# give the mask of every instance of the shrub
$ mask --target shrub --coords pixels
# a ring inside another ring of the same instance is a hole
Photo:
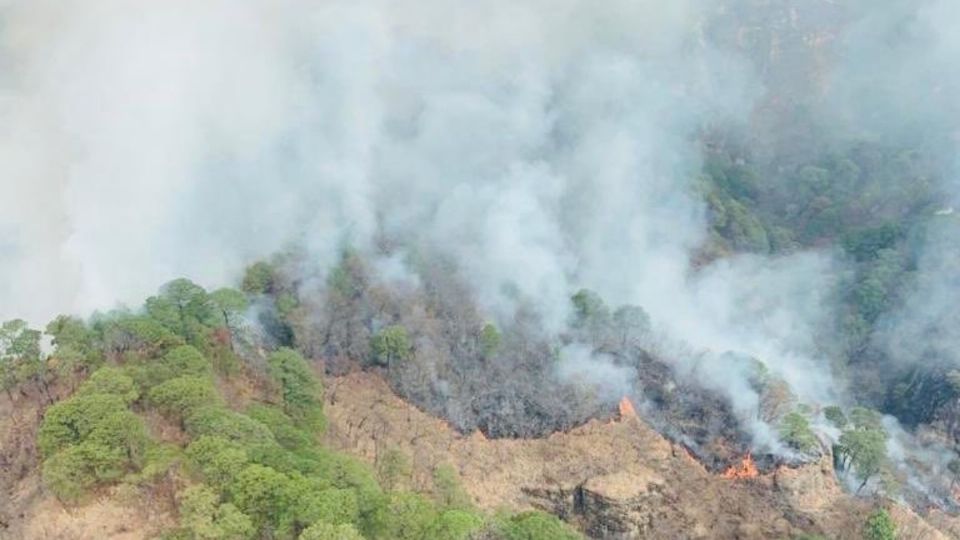
[[[315,437],[294,425],[293,420],[285,413],[277,407],[258,404],[253,404],[246,411],[248,416],[268,427],[279,444],[285,448],[292,450],[302,449],[310,447],[316,443]]]
[[[137,357],[153,357],[164,351],[183,344],[183,340],[151,317],[120,312],[109,315],[93,322],[93,328],[95,332],[100,334],[106,351],[126,355],[130,353]]]
[[[48,408],[37,435],[37,445],[44,457],[48,457],[68,445],[77,443],[85,439],[101,420],[115,413],[126,411],[126,404],[120,396],[105,394],[92,394],[75,397],[58,403]]]
[[[121,449],[112,448],[91,442],[87,442],[68,447],[46,460],[43,465],[43,482],[59,499],[66,501],[77,501],[85,491],[99,483],[119,479],[129,468],[129,461]]]
[[[424,538],[428,529],[437,517],[437,512],[430,500],[418,494],[410,492],[395,492],[390,494],[384,518],[384,537],[398,540],[417,540]]]
[[[283,348],[269,356],[269,372],[271,376],[280,386],[285,413],[297,423],[318,430],[322,430],[324,420],[322,414],[322,387],[314,376],[305,359],[297,352],[288,348]]]
[[[464,510],[447,510],[441,514],[428,528],[425,538],[433,538],[449,540],[466,540],[483,526],[483,519],[475,513]]]
[[[242,513],[232,503],[220,504],[219,498],[214,491],[205,486],[193,486],[186,489],[180,496],[179,507],[181,518],[181,524],[190,534],[192,538],[208,540],[238,540],[252,538],[254,534],[253,524],[249,517]]]
[[[246,446],[270,444],[277,444],[269,428],[249,417],[219,406],[208,406],[199,408],[186,418],[184,423],[187,433],[194,438],[198,438],[204,435],[216,436]]]
[[[203,486],[190,486],[179,495],[179,506],[180,522],[183,527],[191,532],[195,538],[216,538],[220,537],[214,523],[214,515],[219,504],[219,496],[207,487]]]
[[[219,394],[208,377],[185,376],[168,380],[152,389],[149,394],[150,402],[161,411],[164,415],[181,422],[200,408],[216,404],[219,400]]]
[[[142,465],[149,440],[142,419],[126,408],[125,399],[129,399],[132,386],[122,380],[122,373],[106,372],[84,387],[91,393],[97,388],[118,389],[124,396],[101,393],[92,393],[78,396],[51,406],[48,410],[37,436],[38,446],[46,460],[43,465],[43,482],[63,501],[76,501],[85,490],[99,483],[118,479],[124,474]]]
[[[207,483],[221,490],[225,489],[249,462],[249,458],[246,451],[241,447],[221,437],[209,436],[202,436],[187,446],[186,453],[192,464],[198,468],[204,477]]]
[[[401,449],[392,447],[385,450],[382,456],[378,456],[377,465],[377,473],[381,484],[385,489],[392,490],[407,483],[412,475],[412,465],[408,456]]]
[[[138,473],[125,477],[124,482],[133,485],[147,485],[152,483],[159,478],[166,474],[179,464],[182,455],[182,451],[180,447],[174,444],[148,444],[146,448],[143,461],[143,465]]]
[[[896,540],[896,526],[889,514],[885,509],[877,509],[869,516],[864,528],[864,538],[867,540]]]
[[[129,410],[125,410],[112,413],[100,420],[88,436],[86,440],[93,444],[119,452],[129,464],[139,466],[143,463],[149,438],[144,424],[141,418]]]
[[[127,405],[139,399],[140,394],[132,378],[125,374],[123,370],[114,366],[104,366],[93,373],[77,391],[77,395],[105,394],[119,396]]]
[[[273,292],[275,279],[273,266],[265,261],[259,261],[248,267],[243,278],[241,287],[243,291],[252,294],[268,294]]]
[[[455,469],[449,465],[440,465],[433,470],[433,494],[436,501],[441,507],[449,509],[468,509],[472,507],[470,497],[462,487],[459,476]]]
[[[188,376],[206,377],[212,373],[212,367],[210,361],[206,358],[193,346],[182,344],[171,349],[160,358],[143,359],[135,364],[129,364],[126,368],[129,374],[143,390],[147,390],[174,378]]]
[[[255,464],[247,466],[239,473],[230,486],[230,491],[233,501],[240,510],[252,518],[255,527],[261,530],[268,527],[276,528],[288,518],[293,502],[290,497],[291,482],[289,477],[271,468]]]
[[[321,522],[310,526],[301,533],[298,540],[363,540],[364,537],[351,525],[347,524],[335,525]]]
[[[809,453],[813,452],[818,448],[819,444],[818,440],[812,430],[806,417],[802,414],[798,412],[791,412],[783,417],[780,423],[779,433],[783,441],[795,449],[805,453]]]
[[[215,523],[222,533],[222,537],[226,540],[240,540],[254,537],[255,530],[251,519],[231,503],[225,503],[220,505],[217,511],[215,519]]]
[[[252,462],[258,463],[272,468],[278,471],[285,473],[303,472],[308,469],[310,464],[309,460],[302,459],[297,455],[274,442],[271,444],[264,444],[247,447],[248,454]]]
[[[478,338],[480,348],[481,356],[487,359],[492,358],[500,348],[502,341],[502,335],[495,325],[488,323],[483,326]]]
[[[399,361],[407,360],[412,353],[412,345],[406,329],[402,326],[394,325],[385,328],[372,337],[370,345],[373,363],[383,366],[387,366]]]
[[[97,480],[94,472],[89,465],[85,450],[78,446],[71,446],[52,456],[43,463],[42,475],[44,484],[62,501],[76,501],[82,496],[84,492],[95,484]]]
[[[173,371],[178,375],[206,375],[211,373],[211,364],[198,349],[189,345],[183,345],[173,349],[164,355],[162,363],[168,368]]]
[[[359,511],[356,493],[353,489],[338,489],[334,488],[317,491],[312,491],[307,493],[296,502],[296,515],[298,521],[307,524],[323,522],[335,525],[355,523],[358,519]]]
[[[578,540],[581,536],[554,516],[542,512],[532,511],[518,514],[502,522],[499,528],[500,534],[507,540]]]
[[[370,467],[354,458],[338,454],[331,454],[324,464],[329,468],[325,473],[324,478],[330,481],[334,487],[343,488],[350,488],[356,491],[359,513],[359,528],[365,535],[372,536],[381,528],[386,503],[385,496]]]

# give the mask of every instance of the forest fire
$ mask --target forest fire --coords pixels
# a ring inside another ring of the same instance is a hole
[[[623,419],[630,417],[634,417],[638,416],[632,403],[628,397],[624,396],[620,401],[618,405],[618,409],[620,418]]]
[[[745,479],[754,478],[759,475],[759,471],[750,453],[748,453],[742,460],[739,465],[731,465],[722,475],[723,477],[729,479]]]

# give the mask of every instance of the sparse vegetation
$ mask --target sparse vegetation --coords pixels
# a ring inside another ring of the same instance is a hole
[[[896,540],[897,536],[896,526],[887,511],[883,509],[879,509],[871,513],[864,527],[864,538],[867,540]]]

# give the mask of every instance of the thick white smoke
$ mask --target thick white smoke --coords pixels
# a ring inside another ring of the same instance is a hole
[[[558,331],[568,322],[569,296],[582,286],[594,289],[610,302],[643,305],[661,332],[695,352],[736,350],[757,357],[790,382],[802,400],[827,400],[836,390],[812,333],[830,314],[831,259],[815,252],[786,258],[738,257],[698,271],[691,268],[691,254],[705,239],[707,223],[692,183],[700,167],[698,134],[716,124],[745,124],[763,89],[745,59],[710,42],[702,29],[716,6],[708,1],[487,0],[469,3],[435,0],[421,2],[286,0],[173,0],[162,2],[21,0],[2,3],[0,179],[0,317],[21,316],[40,323],[58,312],[81,312],[139,300],[171,277],[184,275],[210,287],[234,280],[245,263],[291,245],[305,246],[320,270],[333,264],[342,245],[369,251],[380,236],[431,246],[453,257],[490,317],[509,316],[518,298],[536,306],[548,331]],[[703,377],[749,406],[757,397],[730,390],[741,375],[716,362]]]
[[[668,334],[699,349],[738,350],[757,356],[794,382],[805,398],[823,395],[831,386],[816,378],[807,328],[821,306],[823,265],[809,258],[778,262],[746,257],[691,276],[689,253],[702,242],[706,224],[690,184],[700,165],[694,135],[712,122],[743,120],[760,89],[742,61],[705,43],[699,30],[708,11],[699,2],[479,2],[469,6],[436,0],[407,10],[388,2],[167,2],[146,6],[106,0],[95,2],[13,2],[4,9],[4,121],[8,139],[1,146],[4,197],[2,216],[2,315],[43,319],[61,311],[85,311],[138,300],[170,277],[183,274],[211,286],[231,280],[244,263],[293,243],[305,244],[320,268],[332,263],[342,242],[365,250],[377,233],[434,245],[453,255],[491,314],[508,315],[517,296],[537,306],[548,330],[557,331],[566,323],[569,294],[581,286],[594,288],[606,298],[643,305]]]

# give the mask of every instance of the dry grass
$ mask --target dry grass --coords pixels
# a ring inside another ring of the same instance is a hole
[[[797,469],[782,468],[753,480],[734,481],[709,472],[683,448],[671,444],[640,419],[630,416],[615,422],[592,421],[571,431],[533,440],[488,440],[479,433],[460,435],[442,420],[428,415],[395,396],[380,377],[369,373],[355,373],[327,380],[328,443],[373,463],[388,448],[399,448],[412,458],[414,483],[428,486],[430,470],[440,463],[452,464],[459,472],[465,488],[478,506],[487,510],[541,508],[560,513],[588,528],[598,525],[576,508],[576,497],[586,493],[598,506],[586,511],[598,513],[602,519],[621,518],[637,521],[644,538],[788,538],[803,531],[819,532],[831,538],[861,538],[860,528],[870,510],[869,502],[848,497],[836,482],[829,459]],[[940,538],[939,533],[915,514],[905,512],[897,515],[906,530],[926,530],[927,538]],[[936,525],[945,531],[949,526],[942,516]]]

